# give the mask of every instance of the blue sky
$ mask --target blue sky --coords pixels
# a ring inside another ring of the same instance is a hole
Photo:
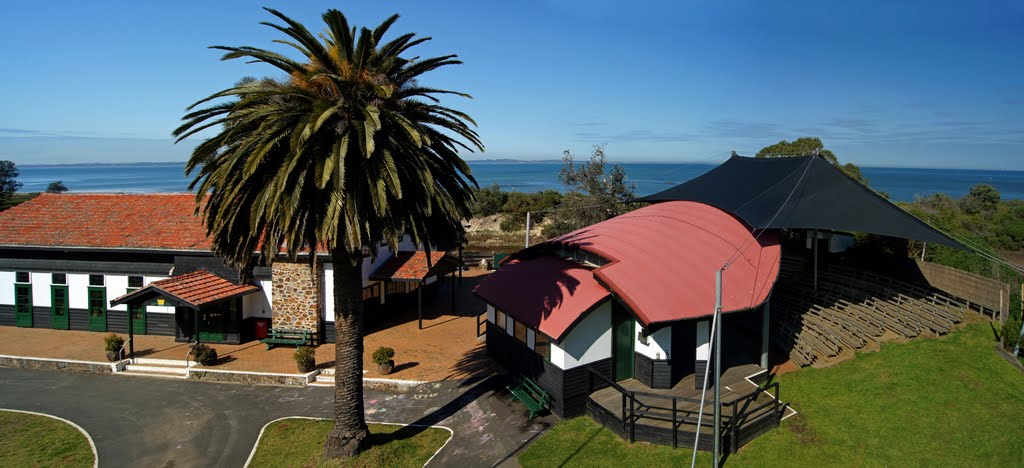
[[[183,161],[192,145],[171,145],[169,136],[187,105],[248,75],[273,75],[273,70],[236,61],[223,63],[209,45],[248,45],[275,49],[277,34],[257,22],[270,19],[260,6],[276,7],[319,32],[321,11],[339,7],[354,24],[373,26],[395,11],[403,15],[392,32],[415,32],[435,38],[416,50],[422,57],[456,52],[466,64],[432,74],[427,84],[469,92],[476,99],[447,101],[476,118],[487,152],[466,159],[557,159],[565,148],[585,156],[593,144],[606,144],[610,159],[625,161],[718,162],[732,149],[746,155],[782,139],[819,135],[842,160],[870,166],[1018,169],[1024,149],[1024,2],[810,2],[778,1],[631,2],[558,0],[541,2],[337,2],[11,2],[0,19],[0,48],[6,67],[0,78],[0,157],[20,164],[149,161]]]

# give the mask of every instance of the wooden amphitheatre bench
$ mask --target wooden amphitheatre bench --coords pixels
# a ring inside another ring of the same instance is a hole
[[[550,396],[540,387],[528,377],[522,376],[518,380],[518,384],[507,386],[508,390],[513,394],[512,401],[517,400],[521,401],[530,411],[529,420],[531,420],[543,411],[547,410],[550,405]]]
[[[261,343],[266,344],[266,350],[272,349],[274,345],[290,345],[301,346],[306,345],[312,341],[312,332],[308,330],[274,328],[269,330],[269,334],[267,338],[261,340]]]

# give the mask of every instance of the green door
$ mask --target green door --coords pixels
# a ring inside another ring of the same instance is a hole
[[[104,287],[88,287],[88,331],[95,331],[104,332],[107,330],[106,313],[106,292]]]
[[[131,313],[133,332],[135,334],[146,334],[146,305],[130,305],[129,308]]]
[[[15,307],[16,325],[19,327],[33,327],[32,311],[33,305],[32,301],[31,284],[15,284]]]
[[[133,305],[129,304],[128,307],[130,314],[133,334],[146,334],[146,305]],[[139,289],[137,288],[128,288],[127,293],[131,293]]]
[[[199,324],[198,336],[200,341],[207,342],[218,342],[224,340],[224,329],[223,325],[224,317],[224,312],[220,310],[204,310],[199,312]]]
[[[612,314],[613,336],[613,347],[614,381],[620,381],[633,378],[634,374],[634,332],[635,322],[630,315],[623,310],[618,304],[613,304]]]
[[[64,285],[53,285],[51,288],[51,326],[55,329],[69,329],[69,317],[68,294],[68,288]]]

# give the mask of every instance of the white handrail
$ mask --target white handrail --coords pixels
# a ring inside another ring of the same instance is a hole
[[[130,337],[121,347],[118,352],[118,356],[119,360],[122,360],[124,355],[124,351],[126,347],[130,344],[133,338],[134,337]]]

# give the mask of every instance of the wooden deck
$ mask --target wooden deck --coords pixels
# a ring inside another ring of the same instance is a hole
[[[638,440],[673,446],[693,446],[696,433],[700,433],[700,450],[711,450],[713,427],[713,386],[708,389],[698,432],[701,391],[695,387],[695,380],[704,376],[689,375],[680,380],[672,389],[650,389],[634,379],[625,380],[592,392],[588,402],[588,411],[593,418],[629,441]],[[758,383],[763,382],[768,373],[758,366],[750,364],[731,367],[724,372],[721,381],[723,443],[725,450],[735,450],[758,435],[778,425],[785,407],[766,391],[758,391]],[[777,393],[776,385],[770,388]]]

